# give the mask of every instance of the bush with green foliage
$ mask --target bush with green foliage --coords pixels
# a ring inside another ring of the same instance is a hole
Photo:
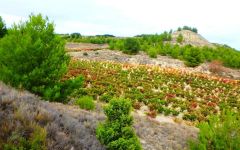
[[[115,40],[111,40],[109,43],[109,48],[112,50],[121,50],[121,52],[124,48],[124,40],[122,39],[113,39]]]
[[[193,32],[198,33],[198,32],[197,28],[193,27],[194,28],[187,26],[183,26],[182,28],[180,27],[179,26],[178,31],[184,30],[188,30]]]
[[[72,33],[71,35],[70,33],[70,38],[74,39],[82,37],[81,36],[81,34],[79,33]]]
[[[240,125],[239,127],[240,121],[240,117],[239,113],[236,113],[232,111],[226,110],[225,109],[220,116],[212,116],[210,117],[208,122],[203,122],[198,125],[198,126],[200,130],[197,141],[190,141],[190,146],[191,150],[238,150],[240,147]]]
[[[124,53],[131,54],[135,54],[139,52],[140,48],[140,44],[138,40],[134,38],[128,38],[124,40],[123,47],[124,48],[123,51]]]
[[[9,30],[7,35],[0,40],[0,80],[10,84],[15,87],[22,87],[35,93],[50,99],[51,98],[55,99],[62,96],[69,92],[69,90],[63,94],[58,92],[66,90],[65,85],[69,84],[74,81],[65,81],[69,83],[60,83],[60,81],[65,73],[66,73],[70,58],[65,51],[65,44],[63,40],[58,36],[54,32],[54,24],[47,19],[49,18],[43,18],[41,14],[36,15],[30,15],[28,21],[13,25]]]
[[[92,110],[95,109],[95,104],[93,98],[90,96],[84,96],[82,97],[77,100],[76,100],[75,104],[79,106],[80,108],[88,110]]]
[[[202,63],[203,61],[203,56],[200,49],[190,46],[189,48],[188,46],[184,52],[183,57],[185,61],[185,64],[190,67],[195,67]]]
[[[69,36],[67,35],[63,36],[63,40],[64,39],[69,42],[85,43],[101,44],[105,44],[110,43],[113,38],[112,35],[105,35],[89,36],[83,36],[79,33],[73,33]]]
[[[0,38],[1,38],[7,34],[7,30],[6,25],[3,20],[1,16],[0,17]]]
[[[52,85],[59,81],[60,78],[66,73],[68,64],[70,59],[65,53],[64,44],[60,37],[56,36],[54,33],[54,28],[53,23],[48,22],[48,18],[43,18],[40,14],[35,16],[33,15],[29,16],[29,21],[15,25],[10,29],[8,35],[1,39],[0,48],[0,72],[1,76],[0,79],[15,86],[22,86],[30,90],[34,90],[39,87],[44,86]]]
[[[116,37],[114,35],[110,34],[105,34],[101,35],[96,35],[96,37]]]
[[[107,149],[112,150],[142,150],[139,140],[134,132],[133,127],[132,129],[133,119],[130,115],[131,108],[131,104],[130,100],[126,99],[119,98],[115,98],[110,101],[110,102],[108,106],[104,108],[104,112],[107,117],[107,119],[104,123],[100,123],[97,128],[96,133],[96,135],[99,140],[102,144],[106,145]]]
[[[78,77],[71,79],[60,82],[57,83],[53,85],[46,88],[40,88],[39,87],[38,92],[43,93],[43,98],[52,101],[67,102],[68,100],[67,96],[69,96],[77,89],[81,87],[82,87],[83,83],[83,78],[82,76],[78,76]]]
[[[152,47],[147,51],[147,52],[150,57],[153,58],[157,58],[158,52],[156,48]]]
[[[180,33],[177,37],[177,41],[178,43],[182,43],[183,41],[183,35],[181,34]]]

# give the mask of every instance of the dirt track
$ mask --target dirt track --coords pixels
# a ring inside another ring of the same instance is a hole
[[[67,51],[83,51],[96,50],[107,49],[110,47],[106,44],[99,44],[83,43],[67,43],[65,47],[66,47]]]

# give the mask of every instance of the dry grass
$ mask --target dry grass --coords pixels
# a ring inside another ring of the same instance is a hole
[[[77,110],[66,110],[66,108],[63,104],[51,103],[42,101],[37,97],[27,92],[18,92],[0,83],[0,117],[1,115],[0,124],[0,143],[5,143],[7,140],[15,130],[21,130],[24,136],[32,133],[32,129],[30,124],[34,124],[43,128],[46,129],[47,135],[47,149],[56,150],[68,150],[72,148],[77,149],[89,149],[100,150],[104,148],[95,137],[95,131],[96,125],[98,121],[103,119],[103,117],[97,115],[86,111]],[[27,126],[23,124],[29,124]],[[1,150],[1,144],[0,145]]]
[[[95,135],[96,126],[99,121],[103,121],[105,118],[100,108],[90,112],[85,110],[82,110],[75,106],[64,105],[59,103],[53,103],[42,101],[37,97],[25,91],[19,92],[8,87],[0,83],[0,117],[1,115],[0,124],[1,129],[0,136],[0,143],[4,143],[5,137],[9,137],[13,129],[21,122],[29,122],[46,130],[46,141],[47,149],[54,150],[68,150],[72,149],[79,150],[100,150],[105,149],[98,141]],[[187,149],[187,140],[190,138],[196,138],[197,134],[197,128],[170,123],[157,123],[145,117],[134,114],[134,127],[144,149],[158,150],[167,149]],[[31,128],[23,126],[22,130],[25,136],[26,135],[31,132]],[[9,120],[13,123],[6,122],[6,120]]]
[[[226,71],[223,66],[222,62],[220,61],[215,60],[209,63],[209,71],[215,74],[221,75],[220,74],[225,71]]]

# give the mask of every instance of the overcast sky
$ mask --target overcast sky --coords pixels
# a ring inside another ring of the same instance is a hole
[[[177,29],[177,27],[186,25],[198,28],[200,34],[210,41],[229,45],[239,50],[240,50],[240,0],[69,0],[65,1],[57,0],[2,0],[0,7],[0,15],[9,27],[15,22],[26,19],[30,13],[41,13],[48,16],[50,20],[54,21],[57,33],[67,33],[78,32],[84,35],[109,34],[113,34],[117,36],[132,36],[144,33],[148,34],[153,33],[161,33],[166,30]]]

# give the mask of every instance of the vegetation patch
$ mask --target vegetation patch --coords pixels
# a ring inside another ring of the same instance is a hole
[[[88,110],[92,110],[95,109],[95,104],[92,97],[88,96],[84,96],[82,97],[77,100],[76,100],[75,104],[79,106],[80,108]]]
[[[96,133],[97,137],[101,143],[107,146],[107,149],[112,150],[142,150],[139,140],[136,135],[132,127],[133,123],[133,119],[130,115],[131,107],[131,103],[129,100],[120,98],[121,99],[117,99],[115,98],[110,101],[108,106],[105,107],[104,112],[107,117],[107,119],[104,123],[100,123],[97,128]]]
[[[7,30],[6,25],[2,19],[1,15],[0,17],[0,38],[4,37],[7,33]]]
[[[189,45],[184,44],[185,39],[182,34],[179,34],[177,38],[177,44],[171,44],[172,40],[172,30],[161,34],[146,34],[138,35],[134,37],[122,38],[117,38],[105,36],[97,36],[76,38],[77,42],[89,43],[108,44],[111,50],[120,50],[128,54],[136,54],[140,51],[145,51],[150,57],[155,58],[159,55],[164,55],[170,56],[176,59],[182,60],[186,62],[185,64],[190,67],[195,67],[204,62],[218,61],[222,62],[224,66],[234,68],[240,68],[240,52],[226,45],[220,45],[214,44],[214,47],[210,47],[206,46],[201,47],[193,45]],[[182,28],[178,28],[179,31],[184,30],[188,30],[197,33],[197,29],[186,26]],[[68,42],[71,38],[67,38]]]
[[[67,81],[62,82],[60,81],[65,73],[67,72],[67,68],[70,60],[70,57],[66,54],[63,39],[62,39],[54,33],[54,24],[49,21],[47,17],[43,18],[41,14],[37,15],[30,15],[28,21],[16,24],[8,30],[8,34],[3,37],[0,41],[0,80],[15,87],[23,88],[28,90],[43,97],[48,100],[66,102],[67,95],[68,95],[73,91],[72,87],[80,87],[83,79],[77,78],[75,82],[74,79]]]
[[[229,111],[231,110],[226,110],[222,112],[220,116],[214,115],[213,115],[209,118],[208,122],[201,122],[198,126],[200,130],[197,141],[192,141],[190,142],[190,146],[191,150],[203,150],[212,149],[217,150],[228,149],[235,150],[239,149],[240,145],[240,126],[239,128],[240,121],[239,112]]]

